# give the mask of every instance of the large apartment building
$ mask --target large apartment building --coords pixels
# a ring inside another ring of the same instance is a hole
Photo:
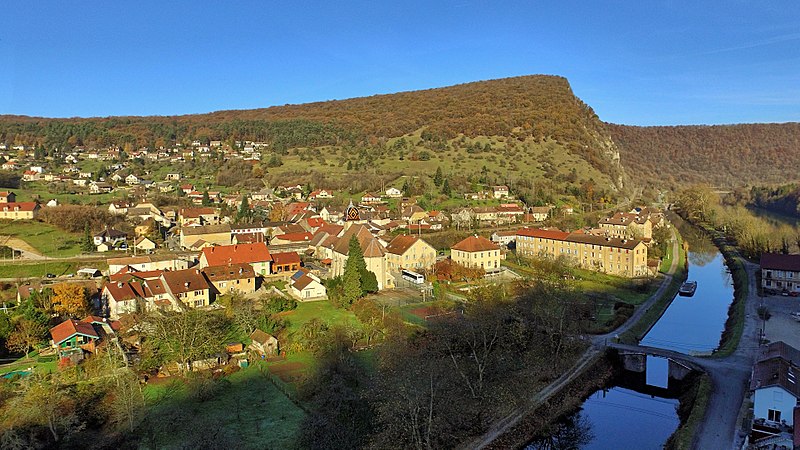
[[[561,256],[568,258],[581,267],[620,276],[631,277],[647,275],[647,246],[640,240],[598,236],[579,232],[568,233],[558,230],[549,230],[534,228],[523,228],[518,231],[516,237],[516,250],[518,255],[523,256],[536,257],[543,256],[555,258]]]

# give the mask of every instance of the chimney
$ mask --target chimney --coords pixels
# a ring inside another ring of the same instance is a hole
[[[123,284],[121,281],[117,283],[117,287],[120,288],[122,288]]]
[[[188,288],[190,284],[189,282],[185,282],[184,285],[187,289]]]

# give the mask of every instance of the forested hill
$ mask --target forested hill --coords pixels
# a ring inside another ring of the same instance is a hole
[[[706,183],[721,187],[734,187],[747,185],[782,184],[799,180],[797,169],[800,165],[800,123],[785,123],[781,124],[746,124],[715,126],[664,126],[642,127],[606,124],[620,150],[621,160],[630,178],[640,183],[674,187],[688,183]]]
[[[590,107],[575,96],[564,77],[536,75],[470,83],[448,87],[359,98],[247,110],[222,111],[206,114],[164,117],[121,117],[78,119],[48,119],[0,115],[0,141],[68,148],[78,145],[100,147],[125,143],[151,148],[196,140],[249,140],[269,142],[274,151],[281,153],[291,148],[349,145],[376,146],[387,139],[422,130],[422,139],[433,144],[447,145],[447,141],[462,135],[469,138],[479,136],[501,136],[517,140],[555,141],[568,151],[588,161],[590,165],[618,181],[621,172],[615,159],[618,155],[602,123]]]

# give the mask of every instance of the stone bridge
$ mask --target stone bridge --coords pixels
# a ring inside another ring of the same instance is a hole
[[[670,350],[646,346],[615,343],[607,343],[606,346],[617,350],[623,362],[625,369],[634,372],[645,372],[646,368],[646,356],[656,356],[665,358],[669,360],[669,377],[678,380],[682,380],[692,371],[708,372],[715,365],[713,360],[698,358],[693,356]]]

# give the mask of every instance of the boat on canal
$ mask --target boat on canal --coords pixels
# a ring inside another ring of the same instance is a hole
[[[684,296],[693,296],[697,288],[697,281],[687,281],[682,284],[679,290],[679,295]]]

